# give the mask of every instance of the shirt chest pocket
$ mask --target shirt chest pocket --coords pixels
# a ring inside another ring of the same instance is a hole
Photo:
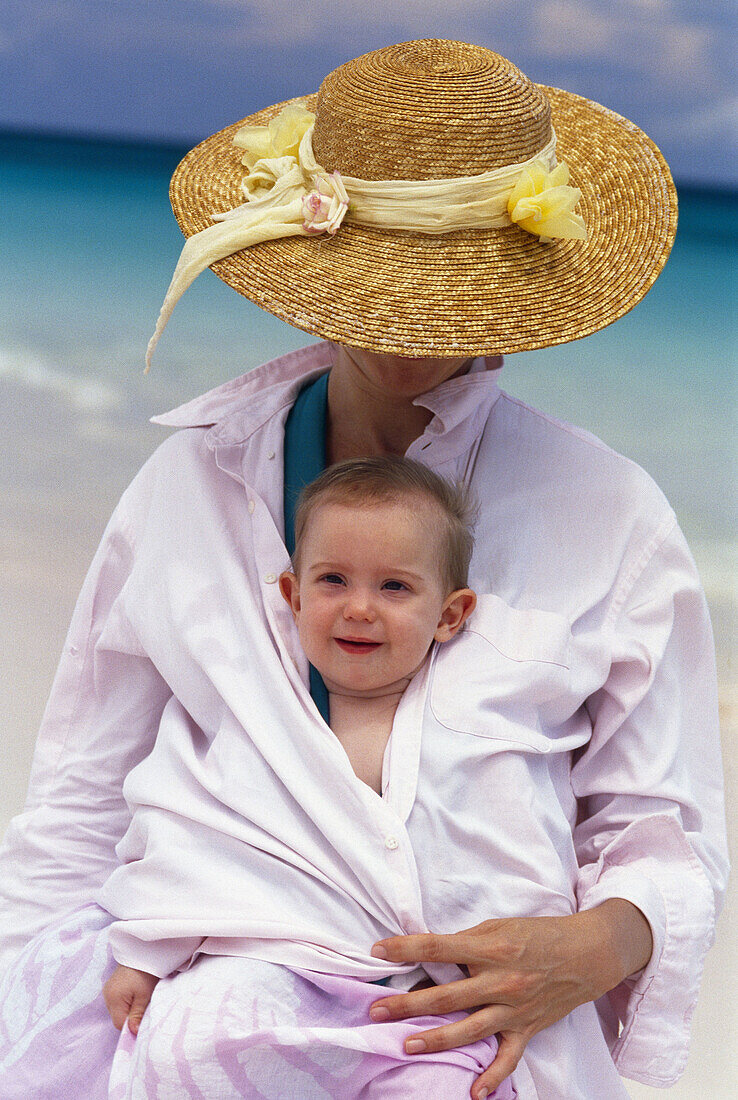
[[[436,653],[430,692],[430,706],[436,721],[448,729],[488,739],[487,752],[515,749],[538,753],[571,747],[567,736],[566,719],[569,712],[571,631],[567,620],[554,612],[511,608],[496,596],[481,596],[477,608],[464,629],[450,642],[439,646]]]

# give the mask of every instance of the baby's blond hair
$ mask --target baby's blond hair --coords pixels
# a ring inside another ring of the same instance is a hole
[[[302,490],[298,499],[295,516],[295,548],[292,558],[294,571],[299,574],[301,546],[311,513],[320,505],[330,503],[353,505],[406,502],[419,497],[436,504],[441,514],[443,527],[440,533],[444,547],[441,575],[448,593],[467,586],[469,566],[473,548],[472,530],[477,510],[472,494],[464,484],[449,482],[420,463],[400,457],[382,456],[347,460],[331,466]]]

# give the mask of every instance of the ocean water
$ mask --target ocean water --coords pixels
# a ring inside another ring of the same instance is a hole
[[[0,135],[0,607],[0,709],[4,766],[0,829],[22,806],[33,744],[75,598],[107,519],[123,488],[165,434],[147,419],[270,358],[314,339],[259,310],[206,271],[178,304],[148,376],[143,375],[143,355],[183,241],[167,203],[168,180],[184,149],[67,140],[26,135]],[[664,273],[641,304],[610,328],[573,344],[509,357],[500,384],[510,392],[553,415],[586,428],[645,467],[666,492],[688,537],[705,584],[716,633],[729,788],[735,791],[736,678],[736,389],[736,250],[738,194],[680,188],[680,232]],[[723,936],[723,947],[710,972],[708,1007],[698,1019],[699,1066],[674,1098],[696,1094],[704,1069],[725,1082],[728,1023],[720,1007],[730,999],[731,945]],[[634,1097],[653,1094],[634,1087]]]

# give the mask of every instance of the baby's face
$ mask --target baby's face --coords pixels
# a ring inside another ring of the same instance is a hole
[[[281,591],[292,607],[303,649],[322,676],[329,691],[361,695],[378,695],[402,690],[423,662],[434,639],[443,640],[451,636],[446,605],[452,597],[443,588],[438,506],[422,500],[401,503],[382,503],[363,506],[329,503],[319,505],[311,515],[302,540],[299,577],[284,573],[280,579]]]

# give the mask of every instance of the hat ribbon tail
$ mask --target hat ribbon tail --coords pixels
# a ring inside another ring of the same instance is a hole
[[[207,267],[242,249],[264,241],[295,235],[304,235],[302,197],[304,192],[301,188],[299,194],[289,200],[271,204],[247,203],[240,208],[238,214],[215,224],[189,237],[183,247],[158,317],[156,328],[147,346],[145,374],[149,372],[152,355],[177,302],[199,274]]]

